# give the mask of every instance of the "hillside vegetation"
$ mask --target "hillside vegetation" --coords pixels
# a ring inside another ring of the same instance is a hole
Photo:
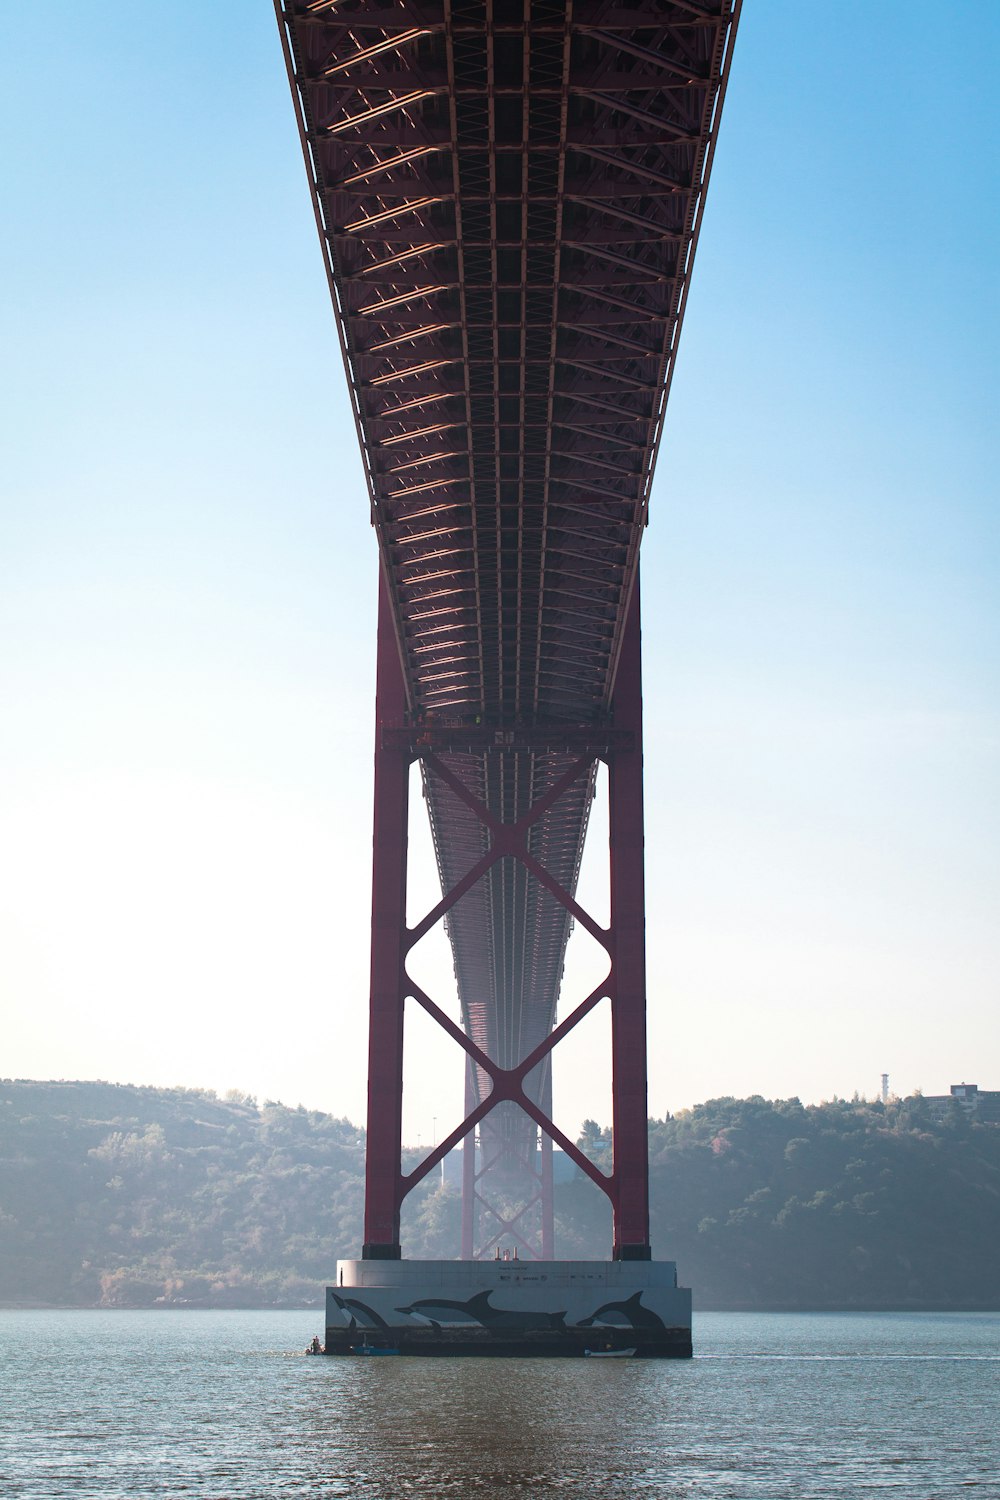
[[[42,1083],[0,1082],[0,1301],[8,1304],[264,1306],[316,1304],[339,1256],[356,1255],[362,1239],[364,1133],[343,1118],[238,1096],[92,1083]],[[653,1238],[656,1254],[675,1259],[701,1307],[794,1308],[998,1308],[1000,1302],[1000,1128],[974,1123],[957,1107],[940,1112],[919,1098],[882,1104],[836,1101],[812,1107],[757,1098],[715,1100],[649,1125]],[[610,1220],[604,1197],[580,1174],[557,1188],[557,1255],[602,1258],[609,1252]],[[430,1175],[407,1203],[403,1253],[416,1257],[453,1256],[458,1242],[459,1198]],[[580,1143],[598,1163],[608,1165],[609,1133],[587,1121]]]

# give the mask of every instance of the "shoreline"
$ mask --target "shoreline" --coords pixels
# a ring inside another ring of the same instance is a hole
[[[854,1304],[850,1305],[762,1305],[738,1304],[694,1306],[694,1314],[748,1314],[814,1316],[855,1314],[860,1315],[883,1315],[1000,1314],[1000,1305],[937,1302],[905,1305]],[[305,1313],[322,1311],[323,1301],[290,1304],[250,1303],[238,1305],[220,1303],[164,1302],[113,1305],[47,1302],[38,1300],[0,1300],[0,1312],[19,1311],[128,1313],[141,1311],[197,1313],[202,1312],[272,1312]]]

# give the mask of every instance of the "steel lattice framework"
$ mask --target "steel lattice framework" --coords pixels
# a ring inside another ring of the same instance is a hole
[[[638,557],[738,16],[739,0],[289,0],[276,2],[359,435],[382,563],[367,1254],[398,1254],[399,1201],[478,1117],[485,1161],[536,1169],[536,1125],[601,1177],[551,1125],[549,1063],[565,949],[574,916],[608,948],[613,973],[625,963],[621,943],[574,902],[598,759],[639,778],[639,859],[626,899],[641,901],[641,730],[638,667]],[[460,1040],[468,1055],[468,1120],[407,1179],[398,1169],[402,991],[412,995]],[[405,850],[392,850],[406,811],[402,774],[420,760],[444,898],[416,929],[404,927]],[[461,1034],[405,974],[406,951],[440,918],[448,923],[462,1008]],[[644,1252],[644,1187],[630,1229],[622,1184],[646,1171],[643,1034],[641,1132],[616,1112],[616,1170],[604,1185],[621,1220],[615,1248]],[[621,675],[635,679],[628,704],[615,702]],[[542,1213],[540,1244],[551,1252],[551,1224]],[[631,630],[635,664],[622,664]]]

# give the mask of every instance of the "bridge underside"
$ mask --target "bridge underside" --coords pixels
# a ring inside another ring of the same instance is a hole
[[[479,1126],[481,1150],[466,1172],[466,1256],[491,1244],[496,1234],[477,1236],[473,1202],[488,1199],[485,1175],[522,1171],[531,1201],[511,1228],[526,1250],[551,1254],[551,1197],[536,1140],[556,1138],[608,1192],[616,1211],[616,1255],[647,1256],[638,556],[736,26],[739,0],[296,0],[276,1],[366,471],[381,563],[367,1256],[398,1256],[400,1201],[454,1142]],[[615,1169],[604,1179],[551,1126],[551,1049],[566,944],[575,917],[608,949],[609,981],[584,1006],[611,998],[615,1079]],[[400,1172],[402,1008],[408,994],[453,1032],[467,1054],[467,1121],[407,1179]],[[574,901],[598,760],[607,761],[612,789],[612,928],[605,933]],[[405,927],[406,780],[419,759],[442,885],[443,901],[412,931]],[[461,1004],[460,1032],[406,974],[406,953],[435,920],[447,920]]]

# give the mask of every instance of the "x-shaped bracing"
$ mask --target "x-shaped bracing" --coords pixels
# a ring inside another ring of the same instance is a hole
[[[407,953],[501,860],[509,857],[519,860],[540,885],[604,947],[612,963],[606,978],[514,1068],[504,1068],[492,1059],[404,972],[406,990],[491,1080],[492,1090],[408,1175],[400,1174],[400,1198],[404,1197],[446,1157],[497,1105],[506,1101],[518,1105],[584,1173],[614,1200],[615,1173],[605,1174],[571,1141],[530,1097],[525,1087],[527,1077],[602,999],[612,994],[614,975],[612,942],[613,928],[602,928],[529,851],[529,831],[578,780],[592,771],[592,758],[577,759],[515,823],[504,823],[431,752],[419,756],[427,770],[444,783],[490,832],[490,848],[413,928],[407,928],[402,941]]]

